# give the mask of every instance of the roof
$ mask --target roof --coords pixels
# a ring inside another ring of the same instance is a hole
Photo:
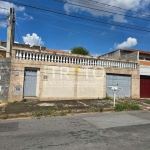
[[[145,54],[150,55],[150,51],[141,50],[133,49],[118,49],[107,53],[100,56],[99,57],[105,56],[105,55],[113,53],[120,50],[121,51],[135,52],[139,52],[141,54]]]

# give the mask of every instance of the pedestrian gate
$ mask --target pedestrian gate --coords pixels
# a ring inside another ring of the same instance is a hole
[[[25,70],[24,81],[24,97],[32,97],[36,96],[36,92],[37,80],[37,70],[33,70],[27,69]]]

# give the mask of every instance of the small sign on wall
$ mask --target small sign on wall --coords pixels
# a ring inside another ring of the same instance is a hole
[[[19,76],[19,72],[15,72],[14,74],[15,76]]]
[[[15,87],[15,93],[17,94],[21,93],[21,88],[19,87]]]

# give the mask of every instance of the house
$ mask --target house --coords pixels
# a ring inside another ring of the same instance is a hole
[[[110,58],[106,58],[90,56],[85,56],[72,54],[67,51],[57,50],[52,50],[45,47],[14,43],[15,19],[15,12],[14,8],[10,8],[9,23],[7,30],[7,42],[0,42],[0,53],[2,57],[0,59],[0,95],[0,101],[20,101],[24,99],[39,99],[40,101],[55,100],[68,100],[91,99],[100,99],[106,97],[106,95],[113,96],[113,92],[107,86],[118,86],[123,88],[117,92],[117,97],[126,97],[139,98],[139,87],[140,83],[139,76],[139,66],[137,58],[137,53],[132,53],[132,59],[119,59],[115,57]],[[125,58],[129,57],[127,53]]]
[[[103,58],[107,59],[110,58],[114,58],[118,60],[123,59],[130,60],[134,60],[139,62],[139,67],[140,77],[139,75],[140,83],[140,98],[150,98],[150,52],[141,50],[127,49],[120,49],[103,55],[101,56],[99,56],[99,58]]]
[[[108,59],[91,56],[86,56],[71,54],[70,53],[58,50],[51,50],[44,47],[36,46],[30,47],[29,45],[13,43],[15,44],[12,46],[11,55],[11,62],[10,83],[8,97],[8,101],[20,101],[23,99],[38,99],[42,101],[55,100],[68,100],[91,99],[100,99],[106,97],[106,94],[113,96],[113,92],[107,87],[114,85],[114,86],[118,85],[124,89],[117,92],[118,97],[126,97],[139,98],[139,69],[137,61],[127,60]]]

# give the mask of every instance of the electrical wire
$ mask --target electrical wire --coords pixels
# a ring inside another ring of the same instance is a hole
[[[47,15],[48,15],[54,18],[65,21],[79,24],[84,25],[86,25],[92,27],[100,28],[105,29],[110,31],[110,28],[105,27],[97,25],[92,24],[79,21],[74,21],[67,19],[69,18],[59,17],[55,15],[49,14],[42,12],[38,12],[29,10],[25,10],[31,13],[39,14],[44,15],[42,14]],[[126,33],[128,33],[140,36],[149,37],[150,37],[150,36],[148,36],[141,34],[133,33],[122,30],[115,29],[114,31]],[[48,20],[46,19],[46,21],[50,21]],[[31,20],[34,21],[34,20],[35,19]]]
[[[117,13],[110,11],[98,9],[86,6],[81,5],[68,2],[66,2],[59,0],[53,0],[55,1],[68,4],[72,5],[86,8],[95,10],[96,11],[105,12],[111,14],[116,14],[121,16],[133,18],[141,20],[150,21],[149,19],[141,18],[133,16],[123,14]]]
[[[114,8],[121,9],[119,10],[124,10],[130,12],[142,15],[143,17],[143,15],[146,16],[150,17],[150,14],[146,13],[144,13],[136,11],[130,9],[126,9],[121,7],[108,4],[97,1],[91,0],[85,0],[88,1],[96,3],[107,6]]]
[[[12,2],[18,5],[25,6],[23,7],[28,7],[33,9],[42,10],[48,12],[50,12],[63,15],[76,18],[81,19],[87,20],[90,21],[97,22],[105,24],[109,24],[122,27],[124,28],[128,28],[132,29],[137,30],[148,32],[150,32],[150,29],[149,28],[145,28],[137,26],[133,26],[133,25],[128,26],[124,24],[119,24],[119,23],[117,24],[116,22],[104,20],[100,19],[102,20],[96,20],[92,18],[88,18],[86,16],[86,18],[84,17],[71,14],[67,14],[63,12],[58,11],[50,9],[48,9],[36,6],[25,4],[16,2]],[[6,0],[2,0],[0,1],[4,1]],[[9,3],[9,0],[8,1]]]
[[[5,23],[8,18],[8,15],[7,18],[3,19],[4,20],[0,23],[0,27],[3,23]]]
[[[15,23],[15,25],[18,37],[19,37],[20,42],[21,44],[22,39],[21,41],[21,36],[20,36],[17,23]]]
[[[32,20],[30,21],[35,21],[40,22],[40,23],[51,27],[58,28],[62,30],[64,30],[77,33],[82,33],[87,34],[91,33],[89,34],[92,35],[90,34],[95,35],[99,37],[100,37],[104,36],[110,38],[120,38],[119,36],[115,36],[117,35],[115,34],[106,33],[105,35],[105,32],[101,32],[101,33],[97,31],[93,30],[90,30],[86,31],[85,28],[80,30],[81,29],[77,29],[77,30],[62,26],[60,23],[59,26],[56,22],[56,24],[52,24],[52,20],[50,24],[49,22],[51,21],[47,20],[48,21],[43,20],[41,23],[41,20],[42,18],[37,19],[37,17]],[[150,37],[150,36],[140,35],[142,34],[135,34],[141,36]],[[142,44],[138,43],[139,45],[143,45],[150,46],[150,45]],[[126,32],[128,33],[132,34],[130,32]],[[19,20],[20,18],[19,16],[19,18],[17,17]],[[122,30],[117,31],[119,32]],[[125,31],[122,32],[126,33]]]

